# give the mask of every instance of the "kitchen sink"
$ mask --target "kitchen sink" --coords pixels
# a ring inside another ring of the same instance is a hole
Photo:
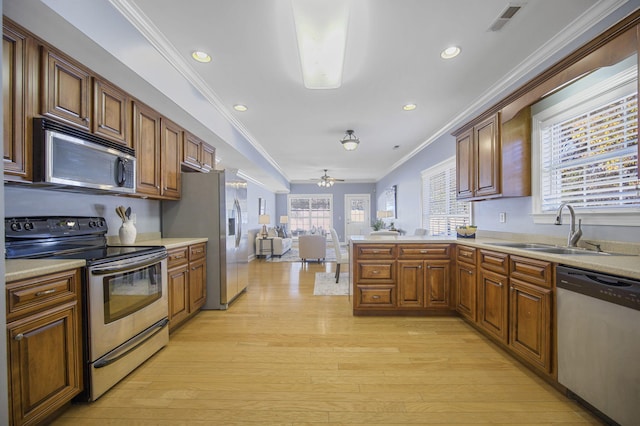
[[[487,243],[491,245],[496,246],[515,248],[527,250],[542,253],[569,255],[587,255],[620,256],[634,256],[636,255],[619,253],[597,251],[580,248],[564,247],[556,246],[548,244],[538,243],[507,242],[506,242],[502,243]]]
[[[489,243],[487,244],[498,246],[514,248],[529,249],[557,248],[557,246],[549,245],[551,244],[533,243],[511,242],[506,242],[502,243]]]

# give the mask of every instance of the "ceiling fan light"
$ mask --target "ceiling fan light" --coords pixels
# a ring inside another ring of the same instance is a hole
[[[347,130],[342,140],[340,141],[345,150],[350,151],[351,151],[355,150],[360,142],[358,138],[354,135],[354,131],[352,130]]]

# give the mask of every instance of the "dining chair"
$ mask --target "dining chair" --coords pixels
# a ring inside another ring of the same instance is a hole
[[[349,264],[349,256],[348,252],[343,254],[340,249],[340,244],[338,236],[336,231],[333,227],[330,230],[332,241],[334,247],[336,258],[336,284],[339,281],[341,264]]]

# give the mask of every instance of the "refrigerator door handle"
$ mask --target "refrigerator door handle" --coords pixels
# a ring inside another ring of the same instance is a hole
[[[242,213],[239,201],[235,198],[234,204],[235,210],[236,208],[237,222],[236,220],[237,226],[237,230],[236,234],[235,243],[236,248],[240,247],[242,228],[241,221],[241,215]]]

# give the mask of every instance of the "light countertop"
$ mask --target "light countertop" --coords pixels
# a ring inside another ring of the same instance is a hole
[[[30,278],[85,266],[85,261],[78,259],[71,260],[53,259],[11,259],[5,261],[5,282],[10,282]],[[152,234],[147,237],[138,238],[135,243],[127,245],[140,246],[163,246],[170,249],[196,244],[208,241],[208,238],[161,238],[158,234]],[[109,239],[108,243],[112,246],[120,245],[116,236],[115,240]]]
[[[72,260],[48,259],[14,259],[5,261],[5,282],[9,282],[36,277],[38,276],[51,274],[85,266],[85,261],[76,259]]]

